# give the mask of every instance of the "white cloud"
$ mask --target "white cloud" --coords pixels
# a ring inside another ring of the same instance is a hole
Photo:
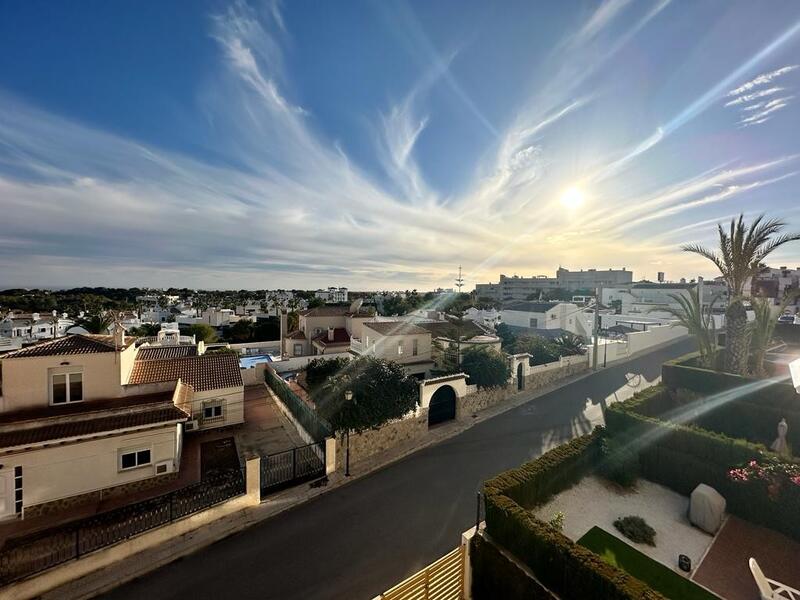
[[[788,65],[767,73],[761,74],[740,86],[728,92],[727,96],[738,96],[745,93],[758,86],[768,84],[774,79],[792,71],[798,68],[799,65]]]
[[[773,95],[785,89],[781,87],[773,87],[767,89],[758,91],[753,93],[740,96],[726,103],[725,106],[734,106],[750,102],[757,99]]]

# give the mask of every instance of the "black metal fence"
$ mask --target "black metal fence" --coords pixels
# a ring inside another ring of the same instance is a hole
[[[294,393],[288,386],[268,365],[265,370],[265,376],[266,382],[312,438],[317,442],[321,442],[332,435],[332,427],[305,402]]]
[[[325,475],[325,442],[306,445],[276,454],[261,457],[261,489],[262,495],[299,484]]]
[[[22,537],[9,539],[0,550],[0,586],[15,581],[70,560],[77,559],[87,553],[106,547],[243,494],[246,490],[244,474],[239,469],[216,474],[199,482],[160,496],[77,521]]]

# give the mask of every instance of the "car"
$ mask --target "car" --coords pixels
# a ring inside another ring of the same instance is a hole
[[[781,315],[778,319],[778,322],[781,323],[794,324],[795,320],[795,319],[794,315],[787,314],[783,314],[785,315]]]

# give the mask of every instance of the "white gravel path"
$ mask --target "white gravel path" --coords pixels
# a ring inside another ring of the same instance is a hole
[[[575,542],[594,526],[598,526],[609,533],[618,537],[647,555],[679,572],[677,564],[679,554],[685,554],[691,558],[693,571],[698,567],[701,559],[712,542],[714,537],[689,524],[687,516],[689,499],[655,483],[640,479],[634,492],[620,492],[605,481],[595,476],[583,478],[580,483],[556,496],[551,501],[535,510],[536,517],[547,522],[558,510],[564,513],[564,534]],[[623,536],[613,525],[614,520],[625,516],[641,516],[656,532],[656,547],[635,543]]]

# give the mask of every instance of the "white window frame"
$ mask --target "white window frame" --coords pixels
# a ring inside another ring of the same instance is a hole
[[[225,401],[222,399],[215,399],[204,403],[202,409],[203,409],[202,418],[203,422],[214,423],[212,422],[224,421],[225,417]],[[211,409],[212,413],[212,416],[206,416],[206,411]],[[213,413],[218,411],[215,409],[218,409],[219,414],[215,415]]]
[[[120,449],[118,452],[118,472],[125,472],[143,468],[153,465],[153,451],[151,446],[142,446],[130,448]],[[123,457],[131,454],[134,454],[136,465],[128,467],[123,467]],[[149,457],[148,462],[139,463],[139,454],[146,451],[149,453]]]
[[[297,344],[297,343],[293,345],[293,355],[295,356],[299,356],[303,354],[303,345],[301,344]]]
[[[400,356],[404,354],[404,345],[403,341],[399,341],[401,342],[398,342],[397,351],[398,356]]]
[[[532,328],[538,328],[538,318],[529,318],[529,327]]]
[[[52,406],[63,406],[83,402],[85,398],[85,374],[82,368],[80,369],[58,369],[48,373],[48,384],[49,404]],[[55,376],[64,376],[66,389],[66,402],[54,402],[53,380]],[[70,380],[70,375],[81,375],[81,400],[70,400],[71,391]]]

